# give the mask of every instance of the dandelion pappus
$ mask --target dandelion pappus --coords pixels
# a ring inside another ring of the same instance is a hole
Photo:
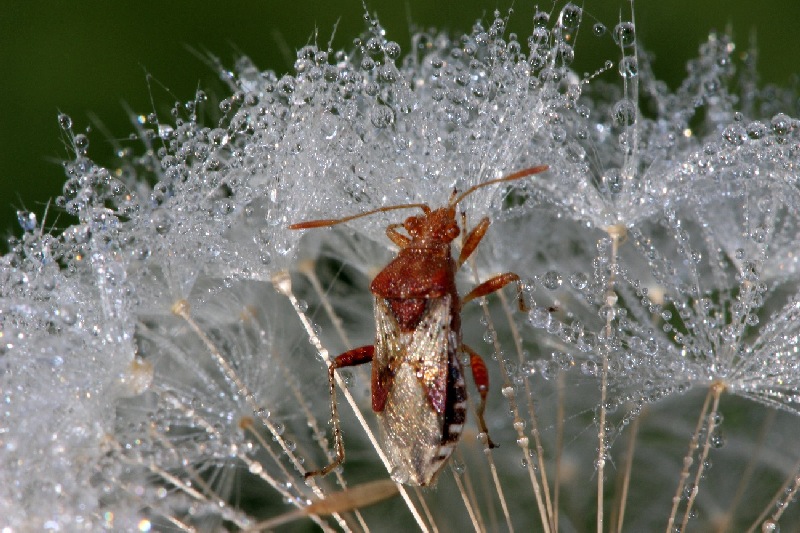
[[[307,221],[291,225],[289,229],[306,229],[331,226],[376,213],[409,208],[421,209],[423,214],[387,226],[386,235],[399,249],[397,256],[371,282],[370,289],[374,296],[376,331],[376,343],[349,350],[336,357],[329,366],[329,378],[332,419],[337,457],[332,463],[319,470],[306,473],[306,477],[327,474],[344,461],[344,450],[336,407],[334,373],[336,369],[372,362],[372,407],[379,419],[394,480],[407,484],[425,486],[433,483],[459,440],[466,417],[467,395],[459,353],[468,354],[474,382],[480,395],[477,417],[480,431],[486,433],[489,447],[494,447],[483,416],[489,384],[487,370],[481,356],[462,342],[460,313],[463,304],[496,291],[513,282],[520,283],[519,276],[510,272],[495,276],[473,288],[462,300],[456,288],[455,274],[476,249],[491,223],[486,216],[463,237],[461,250],[456,261],[452,256],[451,244],[461,233],[456,217],[456,205],[478,189],[498,183],[517,180],[547,170],[548,166],[537,166],[473,186],[459,196],[455,190],[447,206],[435,210],[422,203],[389,206],[342,218]],[[520,308],[525,308],[520,291]],[[398,232],[402,227],[408,235]]]

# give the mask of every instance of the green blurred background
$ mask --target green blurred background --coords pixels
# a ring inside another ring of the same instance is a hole
[[[142,115],[155,110],[163,117],[174,101],[191,99],[199,86],[210,93],[227,94],[215,73],[189,49],[216,54],[229,66],[242,54],[250,56],[259,67],[286,73],[293,65],[292,50],[309,42],[327,43],[338,19],[334,48],[346,47],[365,28],[361,0],[298,0],[291,2],[226,0],[214,2],[116,1],[4,1],[0,10],[0,188],[0,250],[5,250],[5,236],[20,233],[15,210],[26,208],[42,215],[47,200],[59,194],[64,177],[60,161],[71,157],[56,118],[60,111],[72,116],[76,133],[91,127],[89,156],[104,165],[114,161],[111,138],[127,138],[132,129],[125,106]],[[683,79],[685,61],[693,57],[710,30],[731,27],[739,51],[746,51],[751,35],[757,35],[761,81],[786,85],[799,68],[800,42],[796,31],[800,20],[800,0],[747,1],[743,0],[641,0],[634,5],[638,34],[646,48],[656,55],[655,73],[673,88]],[[466,31],[478,17],[490,21],[494,8],[506,12],[512,1],[460,0],[369,0],[368,8],[379,15],[389,37],[408,50],[410,23]],[[621,18],[630,20],[630,3],[616,0],[585,0],[582,30],[576,44],[576,71],[596,71],[606,58],[618,59],[609,33],[598,39],[590,33],[596,19],[611,29]],[[529,34],[535,3],[516,1],[508,29],[525,37]],[[62,226],[68,222],[63,215],[55,225]],[[551,4],[543,1],[539,7],[550,10]],[[603,74],[608,80],[617,74],[613,71]]]

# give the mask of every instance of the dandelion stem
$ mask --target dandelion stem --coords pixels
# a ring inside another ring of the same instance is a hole
[[[327,296],[327,292],[324,290],[314,269],[314,261],[303,261],[298,265],[298,269],[309,281],[320,299],[324,309],[346,349],[350,349],[353,347],[343,326],[341,318],[337,315],[332,306],[330,300]]]
[[[564,445],[565,402],[565,377],[563,372],[559,372],[557,376],[556,390],[557,396],[556,421],[555,464],[554,508],[553,525],[553,531],[559,531],[558,526],[559,519],[560,491],[562,476],[562,460]]]
[[[479,522],[476,514],[475,507],[467,494],[463,483],[459,474],[451,464],[451,469],[456,484],[467,512],[470,518],[474,531],[479,532],[484,531]]]
[[[484,316],[487,322],[487,328],[492,340],[493,347],[503,379],[503,390],[512,390],[512,394],[506,395],[510,408],[514,414],[514,421],[519,420],[518,410],[514,396],[512,384],[502,356],[501,357],[502,349],[500,345],[496,329],[493,323],[486,298],[482,296],[479,300]],[[492,476],[496,493],[500,502],[506,521],[508,530],[513,532],[513,526],[501,484],[497,472],[496,466],[493,460],[491,449],[487,445],[485,449],[485,454]],[[480,283],[478,272],[475,266],[473,257],[469,261],[474,281]],[[462,215],[462,225],[466,228],[466,215]],[[486,438],[487,444],[489,436],[486,433]],[[543,523],[546,518],[542,516]]]
[[[311,411],[303,395],[294,380],[293,376],[284,373],[284,378],[292,392],[298,407],[305,414],[308,425],[317,443],[323,451],[327,451],[326,446],[326,442],[316,418]],[[365,532],[370,531],[361,513],[358,509],[354,509],[355,516],[361,527]],[[340,471],[336,470],[333,474],[336,476],[337,482],[341,487],[346,488],[347,486],[346,480]]]
[[[690,469],[693,462],[694,449],[697,450],[700,434],[702,430],[713,394],[710,387],[700,413],[695,430],[690,441],[687,452],[683,460],[683,467],[680,474],[678,486],[673,497],[673,504],[666,529],[666,533],[673,533],[675,519],[677,515],[677,510],[681,500],[681,495],[684,489],[686,481],[690,473]]]
[[[432,533],[438,533],[438,527],[437,527],[432,513],[424,497],[422,492],[419,487],[414,487],[414,491],[418,501],[421,508],[430,525]]]
[[[497,332],[490,314],[486,298],[481,298],[480,304],[487,322],[487,328],[492,339],[494,350],[497,355],[497,361],[504,379],[503,388],[512,390],[512,393],[505,395],[509,403],[510,408],[514,413],[515,420],[518,420],[518,410],[513,392],[510,379],[501,354],[501,347],[499,343]],[[507,527],[510,532],[514,530],[504,493],[497,472],[496,466],[494,462],[491,450],[488,446],[488,433],[485,438],[487,443],[484,451],[491,472],[497,495],[507,523]],[[477,272],[473,266],[473,272],[477,281]]]
[[[618,514],[616,520],[616,528],[617,533],[622,533],[628,494],[634,458],[639,426],[642,415],[634,417],[631,427],[629,429],[630,433],[628,443],[628,448],[624,467],[622,471],[623,475],[622,489],[619,493],[619,499]]]
[[[711,410],[708,415],[706,426],[706,433],[699,463],[696,472],[692,488],[691,494],[689,498],[682,522],[681,531],[685,531],[695,499],[699,491],[699,484],[705,467],[705,463],[709,453],[711,441],[713,437],[720,398],[721,393],[725,390],[725,385],[720,382],[716,382],[710,387],[710,391],[713,395],[713,402]]]
[[[619,247],[628,233],[623,225],[618,224],[605,228],[611,238],[612,242],[609,264],[609,277],[606,285],[605,304],[610,309],[606,313],[605,338],[606,342],[601,350],[602,356],[600,412],[598,438],[598,452],[596,464],[598,477],[597,488],[597,533],[603,533],[604,507],[604,470],[606,459],[606,406],[609,368],[608,361],[609,345],[613,332],[612,322],[614,318],[614,311],[618,300],[615,290]]]
[[[754,533],[761,524],[762,531],[776,531],[776,528],[769,529],[763,526],[771,525],[775,526],[778,520],[794,496],[797,489],[800,484],[800,460],[797,460],[789,471],[790,473],[786,480],[778,490],[759,516],[748,529],[746,533]],[[775,509],[778,508],[770,519],[772,524],[767,523],[767,517],[772,509]],[[789,489],[793,486],[793,490]]]
[[[544,463],[544,452],[540,437],[537,418],[533,401],[533,393],[530,382],[526,377],[524,381],[526,396],[528,400],[528,409],[531,422],[531,433],[534,438],[539,471],[542,479],[541,484],[545,490],[541,489],[530,457],[528,440],[524,432],[524,423],[518,412],[518,408],[514,398],[509,399],[514,415],[514,426],[517,431],[517,438],[523,453],[523,458],[530,477],[541,519],[544,533],[554,532],[553,510],[548,487],[546,471]],[[503,291],[497,291],[515,344],[520,366],[523,362],[522,340],[507,299]],[[542,502],[542,492],[544,492],[545,503]]]
[[[293,452],[286,443],[271,421],[260,415],[260,408],[255,401],[253,394],[226,360],[216,346],[190,314],[189,303],[185,300],[179,300],[173,305],[172,311],[175,315],[183,319],[208,349],[215,362],[219,366],[223,373],[236,387],[236,393],[244,399],[251,410],[265,425],[298,471],[303,471],[302,466]],[[283,468],[280,461],[276,461],[279,466]],[[284,473],[289,477],[288,471]]]
[[[277,526],[305,516],[314,515],[318,516],[333,515],[358,509],[374,504],[397,494],[397,485],[389,480],[385,479],[357,485],[351,488],[329,494],[325,498],[312,502],[307,506],[259,523],[244,530],[250,532],[260,531],[273,528]]]
[[[716,529],[716,533],[723,533],[729,530],[732,521],[739,507],[740,502],[757,466],[757,461],[761,456],[769,429],[774,422],[777,415],[777,410],[769,410],[766,415],[760,431],[758,439],[744,472],[742,474],[736,492],[722,521]]]

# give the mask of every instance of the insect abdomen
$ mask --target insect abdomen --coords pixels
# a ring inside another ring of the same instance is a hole
[[[377,331],[374,370],[377,374],[390,376],[377,392],[386,398],[378,414],[385,442],[385,451],[392,465],[392,477],[398,482],[414,485],[428,485],[432,483],[455,446],[464,423],[466,393],[460,364],[456,356],[460,336],[450,328],[451,296],[430,299],[416,329],[403,332],[388,300],[378,297],[375,301]],[[376,384],[373,380],[373,396]]]
[[[449,445],[451,451],[461,437],[463,426],[466,420],[466,407],[467,393],[462,368],[457,356],[453,355],[450,359],[447,389],[447,399],[444,420],[441,445],[443,453]]]

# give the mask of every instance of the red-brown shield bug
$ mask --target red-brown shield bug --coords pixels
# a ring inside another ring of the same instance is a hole
[[[405,204],[384,207],[342,218],[307,221],[291,225],[289,229],[305,229],[331,226],[376,213],[409,208],[421,208],[422,214],[388,226],[385,234],[399,249],[397,256],[372,281],[370,289],[374,296],[374,311],[376,326],[376,344],[352,349],[336,357],[329,366],[332,419],[337,457],[333,462],[320,470],[307,472],[305,476],[325,475],[344,461],[344,451],[336,406],[334,378],[335,369],[372,362],[372,407],[379,418],[393,479],[401,483],[424,486],[432,484],[459,440],[466,417],[466,388],[459,353],[469,356],[473,379],[480,395],[477,417],[480,430],[487,434],[488,447],[493,447],[483,415],[489,383],[487,369],[481,357],[462,342],[460,316],[462,304],[496,291],[512,282],[520,282],[519,276],[510,272],[495,276],[477,286],[461,300],[455,284],[455,274],[476,249],[491,223],[486,216],[464,236],[458,259],[452,258],[451,243],[462,233],[456,220],[456,205],[478,189],[498,183],[513,181],[545,171],[548,166],[537,166],[473,186],[459,196],[455,190],[447,206],[434,210],[425,204]],[[520,308],[524,306],[520,291]],[[400,233],[402,227],[408,235]]]

